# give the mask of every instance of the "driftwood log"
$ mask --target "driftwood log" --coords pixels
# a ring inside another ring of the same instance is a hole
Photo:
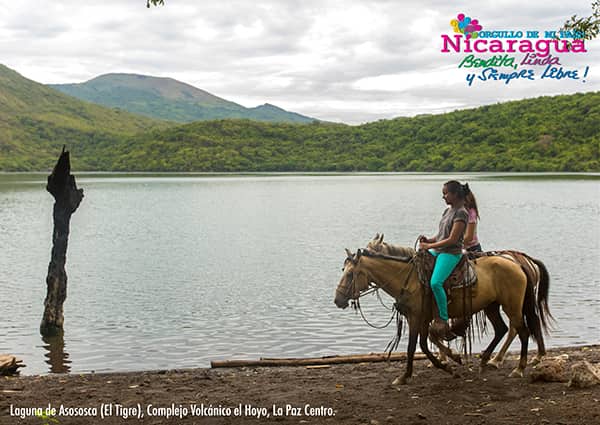
[[[67,276],[65,270],[66,256],[71,215],[76,211],[83,198],[83,189],[77,189],[74,176],[70,174],[70,162],[69,153],[64,146],[62,152],[48,180],[46,189],[54,197],[53,218],[54,226],[52,240],[53,244],[46,282],[47,286],[47,293],[44,303],[44,312],[40,328],[41,334],[48,336],[62,333],[64,320],[63,311],[63,304],[66,298],[67,284]]]
[[[325,365],[349,363],[377,362],[406,360],[407,353],[392,353],[391,356],[386,353],[371,353],[373,354],[358,355],[330,356],[315,358],[264,358],[253,360],[229,360],[211,361],[211,368],[236,367],[253,367],[260,366],[264,367],[283,366],[304,366]],[[414,359],[418,360],[427,358],[424,354],[415,354]]]
[[[0,354],[0,375],[4,376],[7,375],[12,375],[18,373],[18,368],[26,366],[21,359],[19,359],[12,355],[4,354]]]

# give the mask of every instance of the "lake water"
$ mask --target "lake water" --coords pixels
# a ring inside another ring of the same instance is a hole
[[[43,340],[39,334],[51,246],[53,198],[45,190],[45,174],[0,174],[0,285],[2,292],[0,353],[11,353],[25,359],[23,374],[203,367],[215,359],[314,356],[382,351],[394,333],[392,326],[382,330],[370,329],[354,311],[336,309],[332,298],[340,277],[345,246],[353,251],[367,243],[378,232],[384,232],[386,241],[412,247],[418,234],[434,235],[444,204],[441,195],[442,183],[453,177],[468,181],[477,196],[481,214],[479,232],[484,250],[517,248],[543,260],[551,274],[550,306],[558,327],[547,339],[548,347],[600,343],[600,175],[519,175],[485,174],[442,175],[424,174],[329,175],[145,175],[77,174],[78,186],[85,190],[85,198],[72,219],[67,259],[68,295],[65,305],[65,339]],[[373,296],[361,303],[370,321],[383,325],[390,315]],[[479,349],[492,337],[487,335],[475,348]],[[398,348],[406,350],[406,337]]]

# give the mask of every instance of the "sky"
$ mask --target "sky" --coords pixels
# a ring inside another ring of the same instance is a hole
[[[459,64],[470,53],[442,53],[442,34],[454,35],[450,22],[460,13],[479,21],[483,31],[535,31],[558,30],[571,15],[590,16],[592,0],[558,1],[487,0],[455,2],[432,0],[411,1],[363,0],[268,0],[203,2],[198,0],[165,0],[165,6],[146,8],[146,0],[0,0],[0,63],[39,83],[79,83],[107,73],[122,72],[174,78],[246,107],[252,107],[267,103],[323,120],[356,124],[397,117],[440,113],[523,98],[600,90],[600,40],[586,41],[586,53],[554,53],[564,71],[578,71],[579,78],[540,78],[546,66],[519,66],[516,71],[533,69],[534,80],[519,78],[509,82],[478,79],[484,68],[459,68]],[[475,58],[490,59],[495,53],[476,53]],[[525,57],[525,53],[512,53],[517,64]],[[469,86],[466,76],[471,73],[477,76]],[[497,68],[500,73],[512,73],[515,69]]]

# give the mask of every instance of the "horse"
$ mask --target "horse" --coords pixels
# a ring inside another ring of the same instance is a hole
[[[546,320],[554,320],[549,310],[548,302],[549,274],[545,265],[541,260],[531,257],[526,254],[514,251],[502,251],[499,255],[509,259],[519,264],[526,275],[528,280],[528,284],[532,285],[534,291],[537,295],[539,302],[539,307],[545,312],[539,316],[542,321],[542,326],[546,331],[549,326]],[[518,332],[512,326],[503,345],[494,358],[490,360],[488,364],[497,368],[501,367],[504,361],[504,356]],[[536,340],[538,347],[537,356],[533,359],[532,364],[538,364],[546,353],[543,335]]]
[[[415,256],[416,252],[413,248],[392,244],[384,241],[384,234],[377,233],[372,240],[367,243],[367,250],[389,256],[410,258]],[[456,362],[460,364],[461,363],[461,359],[460,355],[454,352],[449,346],[443,345],[443,343],[436,338],[432,338],[432,342],[439,348],[439,360],[442,362],[446,362],[446,358],[449,357]]]
[[[537,293],[541,305],[547,313],[540,317],[552,319],[547,302],[547,293],[539,293],[538,288],[549,288],[549,274],[543,262],[526,254],[515,251],[502,251],[498,254],[520,265],[527,277],[529,284],[533,286],[533,290]],[[390,256],[409,257],[414,256],[416,252],[414,249],[388,243],[384,241],[384,234],[377,233],[372,240],[367,243],[367,249],[373,252],[379,253]],[[510,327],[509,332],[505,341],[498,353],[487,364],[498,369],[503,365],[505,355],[512,342],[517,334],[516,329]],[[460,357],[445,345],[439,346],[436,339],[431,340],[440,348],[440,360],[445,361],[446,355],[460,364]],[[535,358],[533,359],[532,364],[536,364],[540,362],[545,354],[545,345],[543,335],[536,340],[538,346],[538,350]],[[540,285],[541,280],[545,282]],[[543,324],[545,330],[547,325]]]
[[[422,350],[434,366],[453,374],[453,368],[448,364],[444,364],[432,354],[427,345],[429,324],[433,318],[433,308],[432,297],[427,295],[424,287],[418,280],[411,258],[389,257],[364,250],[359,250],[354,254],[346,250],[347,257],[344,261],[343,274],[336,289],[334,301],[338,308],[347,308],[351,299],[357,300],[370,286],[371,282],[396,299],[396,309],[407,319],[409,327],[409,337],[407,353],[407,365],[405,373],[392,383],[406,384],[412,376],[414,355],[418,339]],[[537,340],[541,334],[540,323],[547,323],[538,316],[547,313],[542,307],[535,308],[535,297],[525,275],[519,265],[505,258],[493,256],[481,258],[475,266],[478,277],[478,284],[470,304],[470,312],[474,313],[483,310],[494,327],[495,333],[493,340],[483,352],[481,358],[482,367],[486,365],[490,358],[493,350],[508,330],[500,315],[499,309],[500,305],[509,318],[511,327],[515,327],[521,343],[521,350],[519,363],[509,376],[522,376],[527,364],[527,344],[531,332]],[[451,318],[464,317],[463,303],[459,301],[461,296],[452,290],[448,310]]]

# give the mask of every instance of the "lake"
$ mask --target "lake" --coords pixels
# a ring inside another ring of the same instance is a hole
[[[332,302],[345,256],[344,249],[362,248],[378,232],[385,232],[385,241],[412,247],[418,234],[434,235],[445,205],[441,197],[441,184],[454,177],[470,183],[480,206],[479,236],[484,249],[519,249],[544,261],[551,275],[550,308],[556,320],[556,329],[547,339],[547,347],[600,343],[600,175],[508,174],[406,174],[246,175],[176,174],[76,174],[78,186],[84,189],[85,198],[72,218],[66,269],[68,277],[64,338],[42,339],[39,333],[51,246],[53,197],[45,191],[46,174],[0,174],[0,279],[3,329],[0,333],[0,353],[16,354],[27,364],[22,374],[57,372],[95,372],[198,367],[208,366],[211,359],[317,356],[382,351],[395,332],[392,327],[380,330],[369,328],[353,310],[338,310]],[[368,320],[383,325],[390,316],[374,295],[361,302]],[[492,338],[488,335],[474,345],[478,351]],[[406,350],[406,336],[397,349]],[[511,349],[519,348],[518,337]]]

